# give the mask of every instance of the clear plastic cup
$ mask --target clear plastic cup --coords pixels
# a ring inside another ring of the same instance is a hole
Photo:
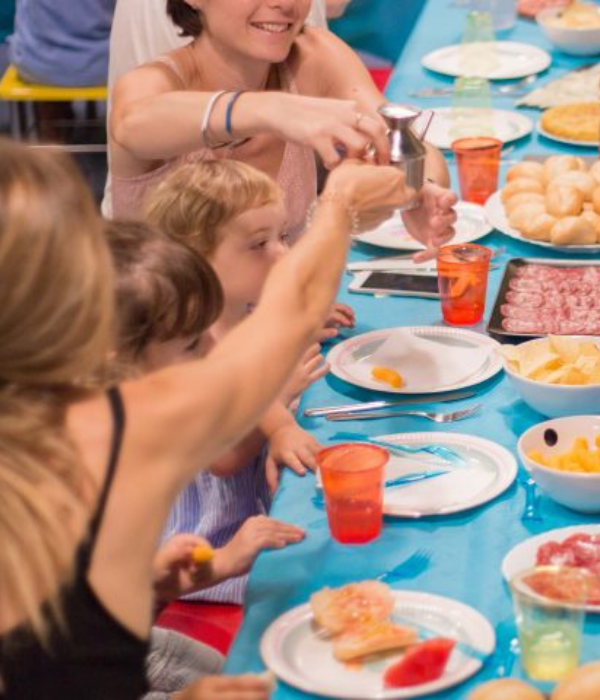
[[[450,136],[454,141],[464,137],[481,136],[494,136],[494,129],[491,105],[490,83],[485,77],[465,76],[455,79],[453,88],[451,106],[451,122],[449,132]]]
[[[384,448],[366,443],[349,443],[334,446],[320,451],[316,457],[322,479],[328,522],[332,537],[340,543],[349,544],[359,544],[369,542],[380,535],[383,516],[383,491],[384,469],[390,455]]]
[[[579,666],[585,610],[584,605],[587,594],[590,573],[578,568],[547,566],[533,568],[520,573],[510,581],[510,585],[521,650],[521,662],[523,669],[532,680],[543,682],[558,682]]]

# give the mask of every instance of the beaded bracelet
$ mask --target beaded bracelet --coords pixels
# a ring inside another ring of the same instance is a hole
[[[307,216],[307,227],[312,224],[317,207],[321,204],[336,203],[341,205],[348,218],[350,225],[350,232],[351,236],[357,236],[360,232],[360,218],[358,213],[354,208],[350,207],[342,194],[334,191],[324,193],[313,202],[310,207]]]

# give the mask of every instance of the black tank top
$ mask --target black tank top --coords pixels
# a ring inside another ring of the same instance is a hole
[[[117,389],[108,392],[114,423],[114,430],[109,465],[96,510],[91,522],[88,535],[78,550],[74,580],[63,592],[63,607],[66,624],[63,631],[50,617],[48,650],[44,648],[26,626],[16,628],[0,639],[0,673],[4,686],[5,700],[137,700],[147,691],[144,662],[149,645],[114,619],[96,596],[87,579],[88,571],[111,485],[116,470],[125,422],[124,406]]]

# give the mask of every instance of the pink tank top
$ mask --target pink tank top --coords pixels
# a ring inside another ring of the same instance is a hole
[[[316,166],[314,151],[309,147],[290,142],[286,142],[278,174],[276,179],[283,191],[288,217],[288,233],[292,241],[298,238],[304,227],[308,208],[316,196]],[[112,174],[112,212],[114,217],[134,218],[140,215],[146,193],[156,186],[169,172],[181,164],[226,158],[243,160],[243,151],[237,154],[235,149],[224,148],[213,150],[204,148],[169,160],[156,169],[142,175],[133,177],[120,177]],[[298,94],[297,86],[286,63],[280,65],[282,84],[286,90],[293,94]],[[162,56],[155,60],[168,66],[181,78],[181,74],[175,62],[170,56]]]

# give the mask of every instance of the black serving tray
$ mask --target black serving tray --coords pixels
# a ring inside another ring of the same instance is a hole
[[[488,334],[502,343],[517,343],[544,336],[540,334],[515,334],[505,330],[502,326],[501,306],[506,302],[506,294],[510,289],[509,284],[520,268],[532,264],[541,264],[557,268],[574,267],[600,267],[600,260],[589,259],[567,260],[562,260],[538,258],[513,258],[508,261],[487,327]]]

